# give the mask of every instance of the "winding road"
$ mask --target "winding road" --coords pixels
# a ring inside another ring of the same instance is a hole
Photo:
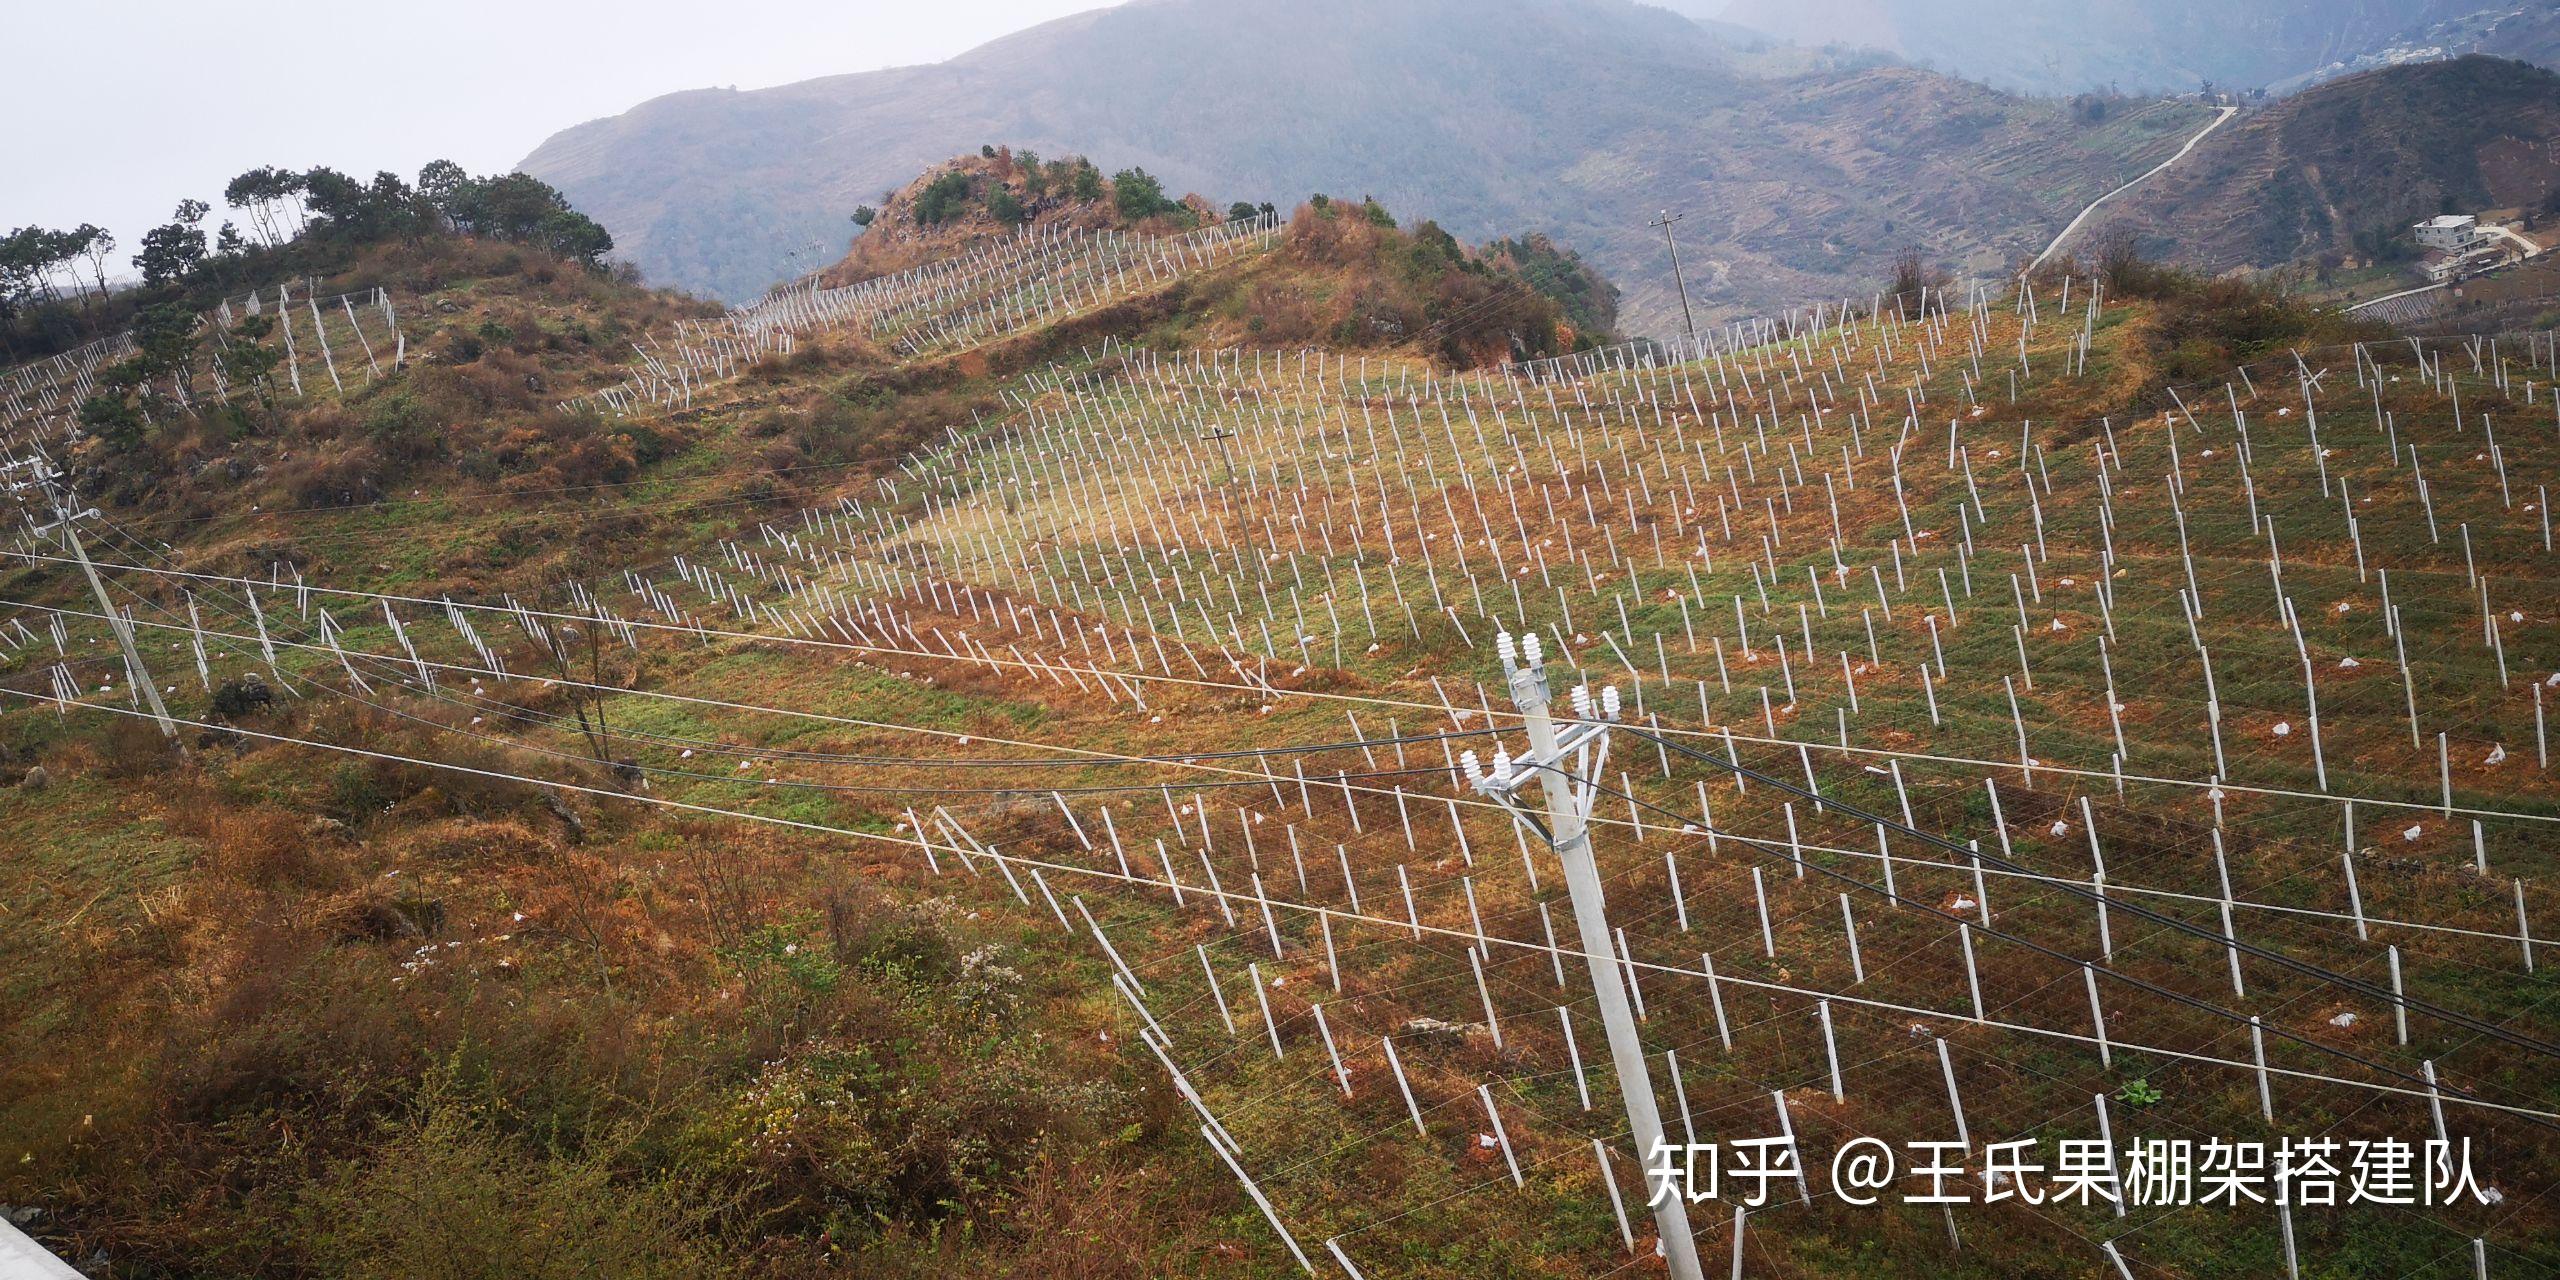
[[[2187,140],[2180,149],[2157,166],[2095,199],[2066,225],[2043,251],[2026,268],[2031,273],[2057,253],[2099,207],[2108,201],[2140,185],[2170,168],[2186,157],[2205,138],[2237,114],[2237,106],[2225,106],[2220,108],[2216,118]]]

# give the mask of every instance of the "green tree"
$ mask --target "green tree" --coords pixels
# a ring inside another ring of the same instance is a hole
[[[1172,207],[1172,202],[1167,199],[1160,181],[1138,166],[1113,174],[1112,187],[1115,208],[1124,219],[1135,221],[1163,212]]]
[[[457,207],[463,192],[473,181],[463,167],[448,159],[437,159],[421,167],[416,180],[416,191],[419,198],[447,226],[457,226]]]
[[[275,332],[275,318],[265,314],[242,316],[226,334],[219,358],[229,379],[252,389],[262,407],[268,410],[271,420],[276,400],[275,373],[284,360],[281,350],[265,341]]]
[[[1099,200],[1103,194],[1103,180],[1100,171],[1087,160],[1079,157],[1073,160],[1068,178],[1069,189],[1074,198],[1081,201]]]
[[[349,238],[362,238],[366,229],[363,225],[369,214],[365,186],[356,180],[324,166],[313,168],[304,175],[306,202],[311,212],[322,219],[324,231],[340,234]]]
[[[476,180],[463,191],[461,222],[470,233],[503,240],[522,242],[531,239],[551,214],[569,207],[564,197],[546,183],[520,172]]]
[[[271,247],[281,245],[302,229],[304,176],[272,166],[263,166],[243,172],[226,185],[224,196],[227,205],[245,211],[264,243]],[[288,234],[285,223],[286,214],[293,216],[292,232]]]
[[[72,254],[67,234],[36,226],[15,228],[5,239],[0,239],[0,270],[5,270],[14,287],[28,297],[51,301],[60,299],[52,276]]]
[[[130,385],[116,387],[111,379],[80,405],[75,416],[85,429],[114,453],[127,453],[139,446],[146,433],[146,420],[130,399]]]
[[[91,396],[77,409],[77,419],[113,452],[129,452],[144,443],[150,423],[185,411],[184,392],[194,373],[199,331],[198,317],[185,303],[172,301],[145,306],[134,318],[132,333],[137,349],[135,356],[103,371]]]
[[[988,212],[997,222],[1007,225],[1018,225],[1025,220],[1025,209],[1021,202],[1008,187],[998,186],[989,195],[985,204]]]
[[[851,221],[857,226],[867,228],[877,219],[878,211],[874,206],[863,204],[856,207],[851,216]]]
[[[601,268],[603,256],[614,247],[614,241],[605,228],[583,213],[564,207],[546,216],[540,227],[539,242],[556,255],[581,262],[592,268]]]
[[[206,256],[206,238],[199,225],[211,207],[204,202],[188,198],[180,203],[171,222],[152,229],[144,234],[141,250],[132,260],[141,273],[145,287],[158,288],[185,281],[199,266]]]
[[[944,172],[929,182],[914,202],[914,217],[919,225],[935,225],[959,215],[965,208],[973,185],[967,174],[956,169]]]
[[[191,380],[195,370],[201,326],[197,313],[184,301],[163,301],[146,307],[136,314],[132,330],[147,396],[155,396],[166,385],[173,400]]]
[[[98,298],[103,301],[109,293],[103,267],[107,256],[118,245],[115,237],[105,229],[89,223],[84,223],[68,234],[67,244],[73,254],[89,263],[96,285]]]

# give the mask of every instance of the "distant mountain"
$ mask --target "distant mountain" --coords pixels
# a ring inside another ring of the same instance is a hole
[[[2560,69],[2560,5],[2547,0],[2507,0],[2491,7],[2423,24],[2361,54],[2327,63],[2270,87],[2278,92],[2286,92],[2342,75],[2389,66],[2442,59],[2468,53],[2479,53],[2525,61],[2548,68]]]
[[[2193,91],[2206,81],[2227,89],[2250,90],[2301,79],[2326,66],[2347,66],[2379,50],[2406,42],[2432,24],[2518,10],[2517,0],[2155,0],[1665,0],[1681,12],[1723,20],[1807,46],[1844,45],[1882,50],[1928,66],[2018,92],[2072,93],[2115,87],[2132,92]]]
[[[989,143],[1090,156],[1107,170],[1143,165],[1173,192],[1292,205],[1313,191],[1375,196],[1401,215],[1434,217],[1467,239],[1540,231],[1581,249],[1627,288],[1626,323],[1640,332],[1678,327],[1662,234],[1644,226],[1660,209],[1675,207],[1693,294],[1711,313],[1758,309],[1870,290],[1906,243],[1950,264],[1988,270],[2035,248],[2088,199],[2172,151],[2205,117],[2192,102],[2121,108],[2101,120],[1874,59],[1818,56],[1704,28],[1667,11],[1615,0],[1136,0],[1003,38],[943,64],[828,78],[764,90],[681,92],[555,135],[522,163],[603,222],[653,280],[736,298],[840,256],[853,209],[936,161]]]
[[[2208,271],[2275,266],[2328,253],[2368,257],[2406,247],[2407,224],[2440,212],[2512,207],[2538,202],[2560,184],[2560,75],[2518,62],[2475,55],[2452,60],[2382,69],[2330,81],[2241,117],[2214,134],[2179,166],[2103,209],[2087,235],[2115,226],[2134,230],[2153,254]]]

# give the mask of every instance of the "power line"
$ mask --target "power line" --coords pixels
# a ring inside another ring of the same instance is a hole
[[[503,780],[696,813],[774,825],[913,849],[919,843],[894,836],[773,815],[754,813],[436,760],[173,717],[176,723],[200,729]],[[2096,1036],[1966,1015],[1718,972],[1712,980],[1729,985],[1862,1006],[1898,1014],[1976,1023],[1996,1029],[2096,1045]],[[2266,1066],[2179,1049],[2147,1045],[2110,1037],[2107,1044],[2131,1052],[2279,1075],[2347,1087],[2420,1098],[2438,1096],[2426,1089],[2359,1081],[2270,1064]],[[1186,894],[1310,913],[1321,912],[1333,918],[1457,939],[1479,940],[1474,932],[1304,904],[1289,899],[1184,885]],[[1163,884],[1141,876],[1026,857],[989,848],[970,853],[1018,866],[1154,888]],[[2442,1095],[2458,1103],[2559,1127],[2560,1113],[2488,1101],[2439,1084]],[[1485,942],[1527,952],[1589,959],[1578,950],[1485,935]],[[1632,967],[1668,975],[1708,977],[1700,970],[1630,959]],[[88,709],[147,719],[147,713],[106,705],[83,703]],[[0,693],[33,702],[50,703],[52,698],[0,687]]]
[[[2198,790],[2432,812],[2533,823],[2560,823],[2560,813],[2538,813],[2330,792],[2318,792],[2213,779],[2202,780],[2091,769],[2037,761],[2036,771],[2059,776]],[[1003,658],[764,632],[740,631],[697,624],[614,617],[609,625],[698,637],[711,637],[1019,669],[1039,673],[1039,664]],[[1997,772],[2019,768],[2017,762],[1731,732],[1729,725],[1712,729],[1664,728],[1663,733],[1697,737],[1731,735],[1737,742],[1812,750],[1834,755],[1922,761]],[[1098,666],[1091,670],[1118,679],[1367,705],[1448,715],[1451,706],[1403,699],[1146,672],[1101,671]],[[299,584],[294,590],[439,608],[447,607],[584,623],[596,622],[592,615]],[[245,588],[284,589],[260,580],[138,565],[108,564],[102,568],[230,584]],[[66,558],[0,549],[0,555],[28,561],[70,563]]]

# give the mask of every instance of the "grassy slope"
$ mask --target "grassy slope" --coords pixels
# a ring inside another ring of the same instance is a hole
[[[145,1272],[1286,1275],[1290,1266],[1200,1142],[1186,1110],[1127,1041],[1135,1028],[1091,943],[946,853],[939,879],[909,846],[572,799],[581,835],[526,788],[252,741],[203,743],[175,767],[144,728],[41,708],[0,711],[11,751],[48,768],[49,790],[0,794],[0,821],[38,836],[12,865],[0,950],[37,1013],[11,1025],[0,1127],[27,1158],[0,1173],[0,1198],[51,1206],[64,1244]],[[1255,387],[1271,425],[1246,442],[1238,466],[1308,481],[1310,507],[1353,491],[1328,477],[1347,420],[1403,417],[1374,472],[1491,477],[1487,458],[1414,418],[1411,385],[1432,373],[1396,351],[1370,352],[1358,394],[1306,399],[1292,346],[1240,373],[1178,372],[1179,398],[1122,360],[1093,354],[1093,328],[1033,335],[917,366],[825,346],[758,370],[679,423],[683,447],[630,481],[572,494],[480,491],[175,526],[193,564],[237,566],[281,541],[336,584],[538,597],[561,572],[656,564],[807,500],[880,500],[871,476],[973,410],[1010,424],[991,391],[1053,362],[1096,383],[1039,402],[1104,414],[1132,438],[1101,512],[983,495],[938,515],[907,489],[897,543],[949,565],[943,575],[1085,619],[1017,554],[982,559],[978,535],[1026,529],[1072,554],[1202,570],[1154,543],[1154,519],[1217,549],[1213,578],[1242,573],[1232,530],[1289,519],[1282,486],[1228,484],[1190,441],[1201,406]],[[1304,1240],[1349,1231],[1370,1273],[1582,1275],[1620,1259],[1584,1138],[1610,1129],[1576,1104],[1544,961],[1498,954],[1492,975],[1511,1039],[1436,1045],[1398,1030],[1407,1017],[1480,1018],[1462,954],[1339,925],[1347,995],[1290,918],[1286,958],[1195,903],[1052,875],[1116,940],[1199,1079]],[[934,795],[983,838],[1019,855],[1089,862],[1038,794],[992,797],[935,790],[1024,783],[932,762],[1030,749],[1204,751],[1340,739],[1338,704],[1169,684],[1145,706],[1021,670],[751,641],[654,639],[594,672],[613,684],[857,718],[824,723],[618,695],[603,706],[657,796],[862,832],[892,831],[903,807]],[[2047,611],[2068,635],[2036,641],[2036,752],[2102,760],[2088,455],[2104,414],[2133,463],[2120,487],[2118,674],[2139,765],[2168,777],[2211,767],[2169,595],[2177,537],[2147,475],[2165,472],[2168,423],[2154,388],[2252,359],[2257,476],[2323,661],[2378,655],[2308,451],[2289,441],[2284,346],[2352,381],[2335,347],[2230,298],[2120,303],[2097,326],[2085,376],[2057,375],[2070,323],[2045,323],[2014,406],[1992,394],[1966,435],[2004,539],[2029,520],[2015,459],[1995,459],[2023,418],[2064,495],[2048,504]],[[1928,1042],[1896,1020],[1843,1010],[1851,1104],[1831,1102],[1802,1002],[1731,993],[1741,1051],[1717,1051],[1693,985],[1648,978],[1654,1047],[1680,1046],[1693,1102],[1717,1132],[1767,1130],[1768,1087],[1808,1133],[1945,1137]],[[1469,820],[1473,868],[1441,837],[1408,851],[1387,798],[1206,791],[1231,887],[1248,874],[1230,804],[1262,813],[1262,870],[1273,891],[1346,909],[1325,846],[1345,843],[1376,902],[1408,863],[1432,925],[1466,929],[1456,878],[1473,874],[1490,927],[1535,937],[1509,840],[1480,815]],[[1778,960],[1761,959],[1749,900],[1752,858],[1610,831],[1609,870],[1648,960],[1712,945],[1728,974],[1846,988],[1831,887],[1775,872]],[[2300,785],[2308,748],[2269,733],[2291,710],[2290,642],[2267,622],[2224,422],[2185,457],[2244,780]],[[481,698],[384,693],[390,712],[327,696],[249,717],[246,727],[609,785],[555,716],[569,701],[535,681]],[[2138,1075],[2169,1098],[2123,1123],[2148,1132],[2246,1129],[2247,1077],[2131,1055],[2102,1074],[2085,1053],[1938,1024],[1956,1043],[1976,1133],[2022,1133]],[[1832,1209],[1776,1214],[1753,1228],[1778,1275],[2001,1275],[2082,1259],[2084,1246],[2037,1214],[1969,1220],[1968,1249],[1943,1254],[1935,1217]],[[1425,609],[1408,634],[1385,608],[1434,589],[1410,550],[1368,567],[1255,534],[1255,550],[1329,577],[1348,614],[1355,575],[1389,621],[1374,644],[1349,620],[1283,687],[1438,703],[1430,680],[1482,678],[1479,655]],[[2076,871],[2076,835],[2044,836],[2066,796],[2099,805],[2124,881],[2205,890],[2214,875],[2194,794],[2003,789],[2022,857]],[[1883,629],[1892,656],[1859,679],[1861,741],[2003,759],[2010,725],[1996,682],[1938,689],[1947,724],[1933,728],[1917,678],[1924,592]],[[2427,540],[2345,393],[2321,408],[2425,636],[2467,624],[2459,554]],[[2538,562],[2444,405],[2394,365],[2390,407],[2427,447],[2435,503],[2474,518],[2492,574],[2526,576]],[[1255,297],[1361,286],[1277,257],[1098,316],[1168,344],[1248,338]],[[2333,909],[2334,832],[2316,806],[2231,801],[2242,896]],[[2468,858],[2455,824],[2427,827],[2368,873],[2368,910],[2496,927],[2500,903],[2453,870]],[[2432,758],[2408,750],[2380,663],[2324,689],[2332,765],[2362,788],[2408,787]],[[1952,941],[1864,896],[1857,903],[1874,996],[1944,1008],[1961,982]],[[2525,732],[2522,692],[2451,639],[2424,654],[2466,759]],[[2538,993],[2494,943],[2406,934],[2415,979],[2439,999],[2517,1012]],[[2175,1215],[2146,1225],[2139,1256],[2201,1275],[2264,1274],[2272,1224]],[[1713,695],[1718,720],[1752,732],[1770,651],[1746,662],[1721,593],[1751,592],[1745,542],[1717,546],[1697,625],[1727,638],[1737,693]],[[1746,489],[1791,504],[1780,583],[1754,629],[1789,631],[1829,519],[1803,492],[1784,493],[1764,452]],[[1228,1050],[1190,948],[1218,957],[1225,1000],[1248,1001],[1245,962],[1288,984],[1271,992],[1290,1053]],[[1900,526],[1877,477],[1885,439],[1851,433],[1832,398],[1815,457],[1864,448],[1843,521],[1867,562]],[[2352,1218],[2303,1223],[2306,1248],[2353,1273],[2422,1263],[2442,1242]],[[2012,664],[1989,541],[1949,655],[1968,677]],[[1965,403],[1963,361],[1859,333],[1845,360]],[[1916,516],[1945,547],[1968,491],[1932,431],[1910,467]],[[2122,934],[2128,968],[2212,995],[2218,955],[2178,939]],[[1474,1142],[1476,1083],[1493,1083],[1530,1171],[1526,1192],[1487,1190],[1500,1161]],[[2076,992],[2004,957],[1999,1015],[2077,1025]],[[1913,765],[1925,825],[1981,833],[1979,778]],[[1659,591],[1630,604],[1634,634],[1666,635],[1678,679],[1653,699],[1717,678]],[[1059,440],[1015,432],[951,466],[964,494],[1021,465],[1060,466]],[[2080,940],[2087,913],[2066,900],[1998,886],[2002,927]],[[2471,1085],[2551,1103],[2511,1058],[2428,1044]],[[1149,793],[1111,800],[1131,847],[1197,855]],[[2267,973],[2251,986],[2286,1026],[2317,1031],[2328,992]],[[927,605],[910,618],[985,641],[1085,659],[1072,647]],[[2464,795],[2546,810],[2548,780],[2466,765]],[[1413,1141],[1375,1045],[1397,1033],[1431,1114]],[[1786,726],[1822,738],[1844,689],[1809,666]],[[1328,1002],[1351,1054],[1355,1096],[1342,1101],[1305,1008]],[[1715,798],[1720,826],[1758,836],[1781,817],[1765,790]],[[2261,922],[2288,951],[2369,961],[2326,926]],[[1616,408],[1578,419],[1592,454],[1660,436]],[[1696,939],[1669,922],[1655,858],[1677,846]],[[2204,1034],[2128,999],[2118,1034],[2168,1041]],[[1962,872],[1905,867],[1905,891],[1924,902],[1970,891]],[[445,1252],[476,1238],[556,1240],[552,1253],[503,1259]],[[1470,401],[1533,448],[1560,420]],[[1750,401],[1789,432],[1816,397],[1796,387]],[[778,441],[842,469],[757,475]],[[1441,722],[1434,712],[1360,709],[1372,735]],[[503,278],[459,290],[522,333]],[[513,624],[484,624],[517,671],[544,669]],[[2501,870],[2546,879],[2548,854],[2501,839]],[[1800,358],[1828,364],[1825,343],[1755,353],[1755,380]],[[1127,770],[1043,769],[1035,786],[1111,785]],[[1607,625],[1612,586],[1573,592],[1582,629]],[[642,323],[626,295],[597,296],[587,326]],[[1807,840],[1858,848],[1855,823],[1805,817]],[[2353,1096],[2284,1089],[2307,1125]],[[1582,394],[1621,402],[1664,377],[1596,379]],[[1891,791],[1854,769],[1824,786],[1890,806]],[[1680,806],[1700,772],[1685,764],[1646,792]],[[2549,453],[2508,436],[2516,472],[2548,474]],[[344,684],[322,654],[287,663],[315,685]],[[790,750],[887,757],[861,767],[793,759]],[[1857,643],[1835,593],[1825,649]],[[2506,639],[2548,657],[2539,614]],[[2014,346],[2016,320],[1995,310],[1986,347]],[[1304,838],[1313,890],[1278,859]],[[377,620],[348,645],[396,652]],[[1572,651],[1595,671],[1613,661],[1595,637]],[[1647,496],[1646,522],[1673,518],[1666,486]]]

